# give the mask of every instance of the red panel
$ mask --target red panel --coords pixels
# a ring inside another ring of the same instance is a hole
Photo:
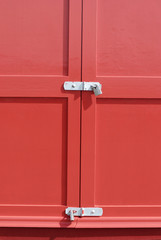
[[[1,35],[0,44],[1,48],[0,69],[0,74],[3,75],[15,75],[29,74],[40,75],[44,74],[49,75],[67,75],[68,71],[68,37],[69,33],[68,29],[69,21],[69,1],[67,0],[28,0],[20,0],[12,1],[6,0],[0,2],[0,23]]]
[[[161,161],[160,163],[161,154],[160,145],[161,141],[161,137],[160,133],[161,129],[161,100],[144,100],[104,99],[98,99],[96,109],[96,162],[95,177],[95,204],[98,205],[150,205],[159,205],[161,201],[161,184],[160,177]],[[105,187],[102,186],[106,183]]]
[[[45,98],[46,99],[38,98],[1,98],[0,105],[0,110],[1,116],[0,121],[1,131],[0,140],[1,150],[0,154],[3,161],[1,161],[0,176],[0,186],[1,190],[0,195],[0,204],[43,204],[66,205],[67,201],[67,188],[66,184],[67,180],[67,112],[67,99]]]
[[[76,226],[83,227],[140,227],[161,227],[161,183],[160,185],[161,165],[160,161],[161,153],[161,139],[160,135],[161,127],[161,79],[160,75],[161,55],[161,19],[159,10],[161,6],[161,2],[156,0],[140,1],[129,1],[123,0],[119,1],[105,0],[85,0],[83,6],[83,81],[97,81],[101,83],[103,94],[96,98],[92,93],[83,93],[82,104],[82,123],[81,196],[81,206],[98,206],[103,208],[103,217],[97,218],[81,218]]]
[[[128,3],[127,0],[116,1],[104,0],[98,0],[97,3],[97,76],[156,76],[161,75],[160,63],[161,61],[160,49],[161,33],[161,22],[159,17],[160,13],[160,1],[154,0],[136,0]]]
[[[30,1],[26,0],[18,0],[14,1],[0,1],[0,32],[1,36],[0,43],[0,116],[0,157],[1,161],[0,178],[0,227],[8,226],[19,227],[25,226],[29,227],[74,227],[75,223],[71,224],[65,216],[64,210],[68,206],[79,206],[79,182],[80,174],[79,170],[80,162],[80,93],[76,92],[72,94],[63,90],[63,85],[64,81],[81,81],[81,0],[39,0]]]

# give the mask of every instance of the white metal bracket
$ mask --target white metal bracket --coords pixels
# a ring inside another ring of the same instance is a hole
[[[97,96],[99,95],[102,94],[102,85],[98,82],[74,82],[66,81],[68,82],[64,82],[64,90],[77,91],[93,91],[96,97]]]
[[[77,216],[81,217],[86,216],[102,216],[103,214],[103,209],[101,208],[79,208],[69,207],[65,210],[65,214],[69,216],[70,217],[70,221],[74,221],[74,217]]]

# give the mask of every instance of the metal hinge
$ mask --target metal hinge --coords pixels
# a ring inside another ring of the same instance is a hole
[[[101,94],[102,94],[102,85],[98,82],[71,82],[67,81],[69,82],[64,82],[64,90],[68,90],[72,91],[70,90],[83,91],[93,91],[96,97],[97,96]]]
[[[103,209],[101,208],[79,208],[69,207],[65,210],[65,214],[69,216],[70,217],[70,221],[74,221],[74,217],[77,216],[81,217],[86,216],[102,216],[103,214]]]

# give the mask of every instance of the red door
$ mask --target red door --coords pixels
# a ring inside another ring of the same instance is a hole
[[[1,164],[0,171],[0,226],[17,226],[48,227],[53,226],[57,227],[69,225],[68,221],[64,217],[64,211],[67,206],[78,206],[79,202],[79,179],[80,175],[79,171],[80,159],[80,93],[76,92],[72,94],[63,90],[63,85],[64,81],[81,81],[81,0],[23,0],[8,1],[0,1],[0,105],[0,160]],[[74,223],[69,226],[76,226]]]
[[[133,1],[123,0],[118,1],[108,0],[84,0],[83,9],[83,81],[101,82],[103,94],[97,97],[88,92],[83,92],[82,105],[82,138],[81,142],[82,146],[81,174],[81,206],[87,207],[92,206],[102,207],[104,212],[103,217],[97,218],[84,218],[80,219],[80,227],[86,226],[88,221],[88,227],[92,226],[99,227],[161,227],[161,183],[160,179],[161,173],[161,58],[161,19],[160,15],[161,1],[155,0],[137,0]]]
[[[161,183],[160,179],[161,171],[161,77],[161,30],[160,12],[161,0],[137,0],[133,1],[123,0],[118,1],[110,0],[18,0],[14,1],[2,0],[0,6],[0,127],[0,226],[64,227],[161,227]],[[81,92],[64,91],[63,86],[64,81],[82,81],[101,82],[103,94],[96,98],[92,92]],[[77,219],[71,224],[65,216],[64,211],[66,207],[79,207],[102,207],[104,212],[102,217],[85,217]]]

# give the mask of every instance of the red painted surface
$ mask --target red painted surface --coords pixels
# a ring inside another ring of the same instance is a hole
[[[69,239],[75,238],[118,239],[157,239],[161,238],[160,230],[108,230],[103,228],[154,228],[161,227],[161,183],[160,179],[161,171],[161,133],[161,44],[161,20],[160,15],[161,1],[157,0],[116,1],[110,0],[19,0],[11,1],[0,1],[0,134],[0,227],[12,227],[101,228],[93,230],[59,229],[18,229],[0,229],[0,239]],[[96,98],[92,92],[72,92],[63,90],[64,81],[97,81],[101,83],[103,94]],[[68,207],[102,207],[104,212],[102,217],[76,217],[72,224],[63,212]]]
[[[75,221],[72,225],[64,215],[64,211],[67,206],[79,206],[80,150],[80,92],[73,94],[63,91],[63,85],[64,81],[81,81],[81,0],[49,0],[45,1],[43,0],[25,1],[17,0],[15,1],[0,1],[0,98],[0,161],[1,165],[0,172],[0,226],[58,227],[75,226]]]
[[[145,0],[129,1],[123,0],[119,1],[105,0],[86,0],[83,7],[83,81],[97,81],[101,83],[103,94],[98,97],[83,91],[82,106],[82,129],[81,190],[81,206],[94,206],[103,207],[104,212],[103,216],[94,220],[90,219],[89,225],[92,226],[92,221],[95,221],[94,226],[105,227],[161,227],[161,183],[160,179],[161,173],[161,123],[161,70],[160,66],[161,60],[161,24],[159,10],[161,6],[161,1]],[[83,218],[79,220],[79,226],[85,226],[87,219]]]

